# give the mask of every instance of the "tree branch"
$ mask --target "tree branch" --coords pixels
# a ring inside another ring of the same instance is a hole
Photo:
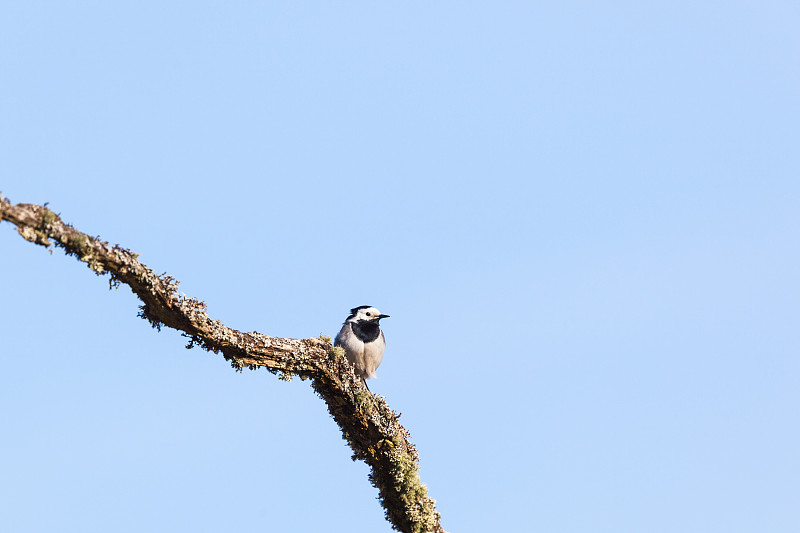
[[[365,461],[371,468],[370,480],[377,489],[387,518],[396,530],[409,533],[443,532],[439,514],[418,475],[418,454],[406,431],[399,422],[399,415],[387,407],[383,398],[367,392],[344,357],[341,348],[332,348],[329,338],[290,339],[267,336],[256,332],[242,333],[208,317],[204,302],[178,293],[178,281],[166,274],[158,275],[137,260],[138,255],[131,251],[79,232],[47,207],[33,204],[12,204],[0,194],[0,218],[17,226],[18,233],[28,241],[52,249],[53,243],[86,264],[97,274],[110,274],[110,286],[128,285],[143,303],[138,314],[158,330],[165,326],[181,331],[190,339],[187,348],[198,346],[223,356],[235,369],[263,367],[287,380],[295,376],[312,380],[312,388],[326,403],[330,412],[353,451],[353,458]]]

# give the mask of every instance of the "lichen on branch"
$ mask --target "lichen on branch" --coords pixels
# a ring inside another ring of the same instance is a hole
[[[396,530],[409,533],[443,532],[440,516],[419,477],[419,456],[406,430],[399,422],[399,415],[388,407],[382,397],[369,394],[339,349],[333,348],[328,337],[297,339],[274,337],[255,332],[243,333],[209,317],[205,302],[180,294],[178,281],[165,273],[159,275],[138,261],[138,255],[129,250],[83,233],[66,223],[46,205],[14,204],[0,194],[0,221],[10,221],[24,239],[52,251],[55,245],[82,262],[98,275],[108,274],[110,287],[129,286],[142,302],[138,314],[158,330],[165,326],[179,331],[188,339],[187,348],[198,347],[223,356],[236,370],[264,368],[286,380],[295,376],[312,381],[312,388],[326,403],[330,413],[340,428],[343,436],[353,451],[353,458],[365,461],[371,467],[370,480],[377,489],[388,520]]]

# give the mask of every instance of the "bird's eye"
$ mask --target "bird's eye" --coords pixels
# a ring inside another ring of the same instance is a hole
[[[366,312],[366,316],[369,316],[367,317],[371,316],[371,313],[370,312]]]

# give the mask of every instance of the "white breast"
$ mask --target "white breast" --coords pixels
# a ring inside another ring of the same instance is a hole
[[[385,339],[382,331],[375,341],[366,344],[356,337],[351,328],[350,323],[345,323],[336,338],[334,345],[342,347],[345,351],[347,360],[355,367],[357,375],[365,379],[377,377],[375,371],[381,363],[385,349]]]

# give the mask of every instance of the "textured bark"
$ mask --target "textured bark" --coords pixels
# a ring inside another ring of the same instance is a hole
[[[286,380],[294,376],[312,380],[313,389],[326,403],[330,412],[353,451],[353,458],[365,461],[371,468],[370,480],[377,489],[388,519],[396,530],[404,532],[443,532],[439,514],[418,475],[418,453],[398,419],[398,415],[388,407],[382,397],[372,395],[363,387],[344,357],[340,348],[333,348],[329,338],[290,339],[237,331],[209,318],[204,302],[178,293],[178,282],[166,274],[158,275],[137,260],[138,255],[128,250],[82,233],[62,221],[60,217],[45,206],[30,204],[13,205],[0,194],[0,218],[17,226],[18,233],[28,241],[50,248],[55,244],[85,263],[97,274],[110,274],[110,285],[126,284],[142,301],[139,314],[159,330],[164,326],[178,330],[191,339],[187,347],[198,346],[221,355],[237,369],[262,367]]]

